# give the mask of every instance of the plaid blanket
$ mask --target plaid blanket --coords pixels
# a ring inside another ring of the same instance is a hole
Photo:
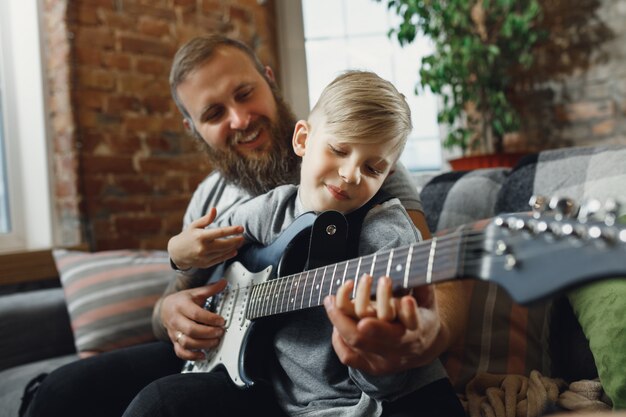
[[[494,168],[463,172],[451,172],[439,175],[426,184],[420,193],[430,230],[436,232],[506,212],[529,211],[529,198],[533,195],[568,197],[580,203],[592,197],[604,202],[607,198],[614,198],[626,205],[626,147],[622,146],[586,147],[545,151],[525,157],[512,169]],[[444,362],[457,392],[464,393],[466,384],[479,373],[530,375],[536,369],[544,375],[560,376],[571,379],[594,378],[598,374],[588,344],[566,300],[561,298],[536,304],[529,308],[520,306],[513,302],[505,291],[494,284],[474,281],[470,297],[470,313],[466,332],[458,344],[445,355]],[[554,303],[559,309],[552,310]]]

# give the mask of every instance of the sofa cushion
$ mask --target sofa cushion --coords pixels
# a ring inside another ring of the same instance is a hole
[[[468,324],[462,338],[442,358],[456,391],[463,394],[467,383],[477,374],[483,372],[498,374],[512,373],[528,375],[534,369],[549,375],[549,357],[547,349],[549,302],[527,308],[516,304],[504,290],[495,284],[472,280],[467,287],[470,302]],[[438,231],[455,228],[460,225],[495,216],[496,204],[502,187],[507,183],[510,170],[506,168],[492,168],[463,172],[450,172],[435,178],[424,187],[421,194],[426,216],[433,230]]]
[[[72,333],[62,288],[56,288],[23,292],[2,296],[0,303],[0,362],[0,370],[42,359],[68,354],[75,352]]]
[[[118,348],[155,340],[151,325],[151,315],[154,304],[162,294],[169,281],[174,277],[167,252],[163,251],[129,250],[118,250],[89,253],[77,251],[55,250],[53,253],[57,266],[67,302],[76,348],[81,357]]]
[[[64,365],[80,358],[75,354],[60,356],[53,358],[30,363],[4,370],[0,374],[0,417],[17,417],[25,387],[32,380],[42,374],[47,374]]]

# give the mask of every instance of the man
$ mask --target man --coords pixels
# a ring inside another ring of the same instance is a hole
[[[278,94],[271,69],[264,67],[247,47],[230,39],[215,36],[193,40],[177,53],[170,79],[172,94],[184,117],[184,124],[203,145],[216,170],[197,189],[185,215],[185,224],[204,216],[205,207],[217,207],[217,215],[228,215],[228,209],[278,185],[297,181],[297,158],[290,149],[290,138],[296,120]],[[172,344],[154,343],[122,349],[72,363],[56,370],[45,379],[27,411],[27,416],[102,416],[121,415],[136,394],[153,380],[181,371],[181,359],[199,359],[202,355],[198,350],[215,346],[223,331],[218,322],[201,324],[203,300],[220,290],[220,286],[210,285],[182,290],[161,299],[155,308],[154,321],[157,337],[173,341],[176,356],[172,355]],[[391,322],[369,318],[357,320],[340,312],[333,303],[327,304],[327,314],[334,326],[332,344],[342,364],[376,375],[404,370],[429,363],[446,349],[464,324],[463,298],[451,286],[436,294],[431,286],[401,299],[397,314],[399,320]],[[408,180],[402,180],[400,169],[386,190],[400,198],[425,238],[429,237],[417,196],[406,198]],[[238,237],[223,236],[218,251],[206,254],[201,246],[197,255],[213,259],[228,258],[241,242]],[[205,221],[212,222],[210,213]],[[188,57],[178,62],[182,54]]]

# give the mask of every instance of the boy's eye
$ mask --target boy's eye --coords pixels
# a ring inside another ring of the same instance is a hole
[[[339,149],[331,145],[329,145],[329,148],[333,154],[340,156],[344,156],[347,154],[346,152]]]
[[[370,174],[375,176],[382,175],[383,171],[372,166],[367,166],[366,168],[367,170]]]

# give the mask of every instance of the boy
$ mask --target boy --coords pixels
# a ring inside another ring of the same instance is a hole
[[[338,77],[325,89],[307,121],[297,121],[292,140],[294,152],[302,158],[300,186],[281,186],[242,205],[227,220],[216,225],[223,227],[225,237],[237,230],[242,231],[246,240],[268,245],[299,215],[308,211],[337,210],[346,215],[362,207],[377,193],[399,157],[411,130],[410,111],[403,96],[388,82],[370,72],[350,71]],[[414,406],[426,415],[455,415],[454,396],[444,397],[449,401],[445,405],[431,388],[446,379],[445,373],[438,361],[426,366],[401,373],[375,377],[342,365],[333,350],[330,341],[332,328],[322,309],[309,309],[295,314],[283,322],[274,336],[274,355],[269,374],[276,401],[283,412],[289,415],[377,416],[385,412],[383,403],[423,388],[430,393]],[[421,236],[397,199],[390,199],[371,209],[364,219],[359,240],[358,254],[362,255],[409,244],[419,240]],[[337,295],[338,306],[349,314],[361,317],[372,315],[387,319],[395,318],[388,282],[384,281],[378,292],[377,309],[371,309],[368,299],[371,276],[360,284],[354,306],[349,298],[352,282],[345,283]],[[173,264],[195,279],[206,281],[205,265],[195,263],[197,253],[189,234],[197,233],[216,216],[213,211],[170,240],[168,247]],[[176,343],[185,345],[185,334],[177,330]],[[225,257],[216,256],[216,263],[235,254],[227,249]],[[147,407],[136,399],[129,411],[142,407]],[[219,237],[211,227],[211,238]],[[218,247],[222,242],[216,238],[213,243]],[[449,385],[443,384],[444,396]],[[219,331],[215,339],[215,344],[219,343]]]

